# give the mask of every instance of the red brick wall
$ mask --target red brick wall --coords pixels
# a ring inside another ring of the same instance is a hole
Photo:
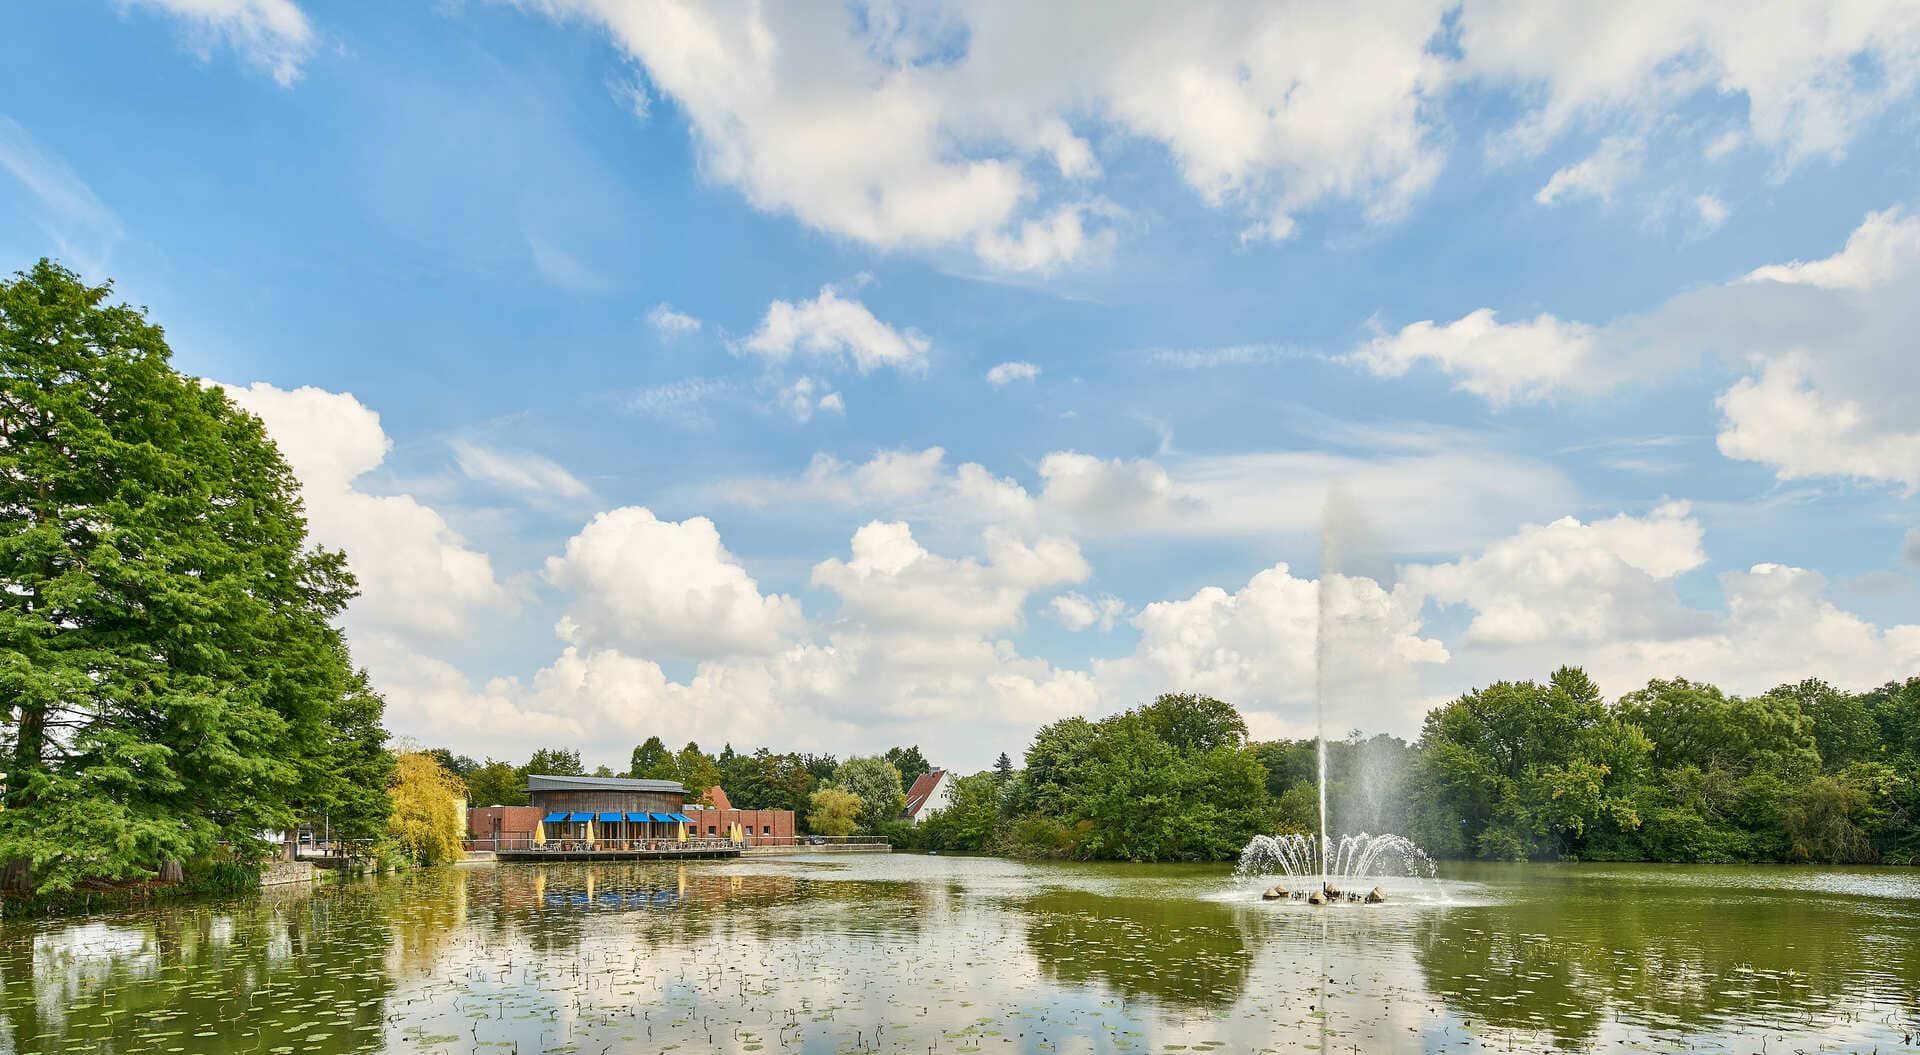
[[[537,824],[544,815],[541,809],[531,806],[486,806],[468,808],[469,837],[479,840],[491,840],[497,837],[513,841],[530,840]]]
[[[731,825],[737,822],[745,828],[749,845],[764,842],[790,844],[795,834],[795,814],[789,810],[704,809],[684,811],[696,824],[693,836],[725,838]]]

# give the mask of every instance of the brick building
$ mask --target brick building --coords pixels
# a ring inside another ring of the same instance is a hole
[[[756,809],[741,809],[733,807],[723,789],[715,785],[705,797],[712,805],[708,807],[690,806],[685,811],[695,824],[692,834],[697,837],[725,838],[737,823],[747,845],[792,845],[795,838],[795,813],[790,810]]]
[[[468,834],[476,849],[526,849],[546,840],[586,840],[590,817],[594,839],[617,841],[677,839],[684,825],[688,837],[696,839],[730,839],[736,834],[749,845],[792,845],[795,837],[795,816],[792,810],[735,809],[718,786],[707,795],[713,807],[688,806],[685,787],[674,781],[611,777],[528,775],[529,806],[475,806],[468,811]]]

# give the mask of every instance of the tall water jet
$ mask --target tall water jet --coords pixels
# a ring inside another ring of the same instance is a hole
[[[1397,835],[1343,834],[1336,844],[1329,804],[1329,748],[1327,718],[1333,696],[1350,689],[1356,703],[1370,690],[1371,697],[1390,699],[1402,694],[1387,684],[1365,686],[1359,674],[1392,669],[1369,656],[1355,655],[1350,670],[1336,677],[1341,665],[1337,650],[1345,636],[1355,636],[1363,648],[1380,646],[1368,633],[1368,600],[1377,603],[1392,593],[1393,567],[1386,550],[1369,529],[1359,508],[1338,485],[1329,490],[1323,513],[1316,605],[1314,692],[1316,745],[1317,833],[1313,840],[1301,835],[1256,836],[1243,851],[1236,874],[1242,877],[1279,874],[1294,878],[1316,877],[1321,891],[1331,891],[1333,881],[1394,874],[1424,880],[1434,878],[1433,861],[1408,839]],[[1342,624],[1351,614],[1359,635],[1342,635]]]

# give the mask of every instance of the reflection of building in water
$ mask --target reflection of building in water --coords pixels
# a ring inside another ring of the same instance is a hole
[[[780,874],[720,875],[702,866],[615,865],[598,864],[582,866],[543,865],[525,868],[502,868],[496,871],[501,908],[509,911],[536,908],[582,910],[630,910],[671,908],[698,905],[749,905],[766,903],[793,894],[796,879]]]

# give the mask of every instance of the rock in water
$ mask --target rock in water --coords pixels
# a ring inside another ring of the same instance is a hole
[[[1276,885],[1265,890],[1262,894],[1263,900],[1278,900],[1287,897],[1287,892],[1284,887]]]
[[[1315,891],[1310,893],[1307,900],[1309,904],[1318,905],[1323,905],[1327,902],[1321,891]]]
[[[1374,904],[1383,903],[1387,900],[1382,887],[1376,886],[1365,896],[1365,902],[1369,904]]]

